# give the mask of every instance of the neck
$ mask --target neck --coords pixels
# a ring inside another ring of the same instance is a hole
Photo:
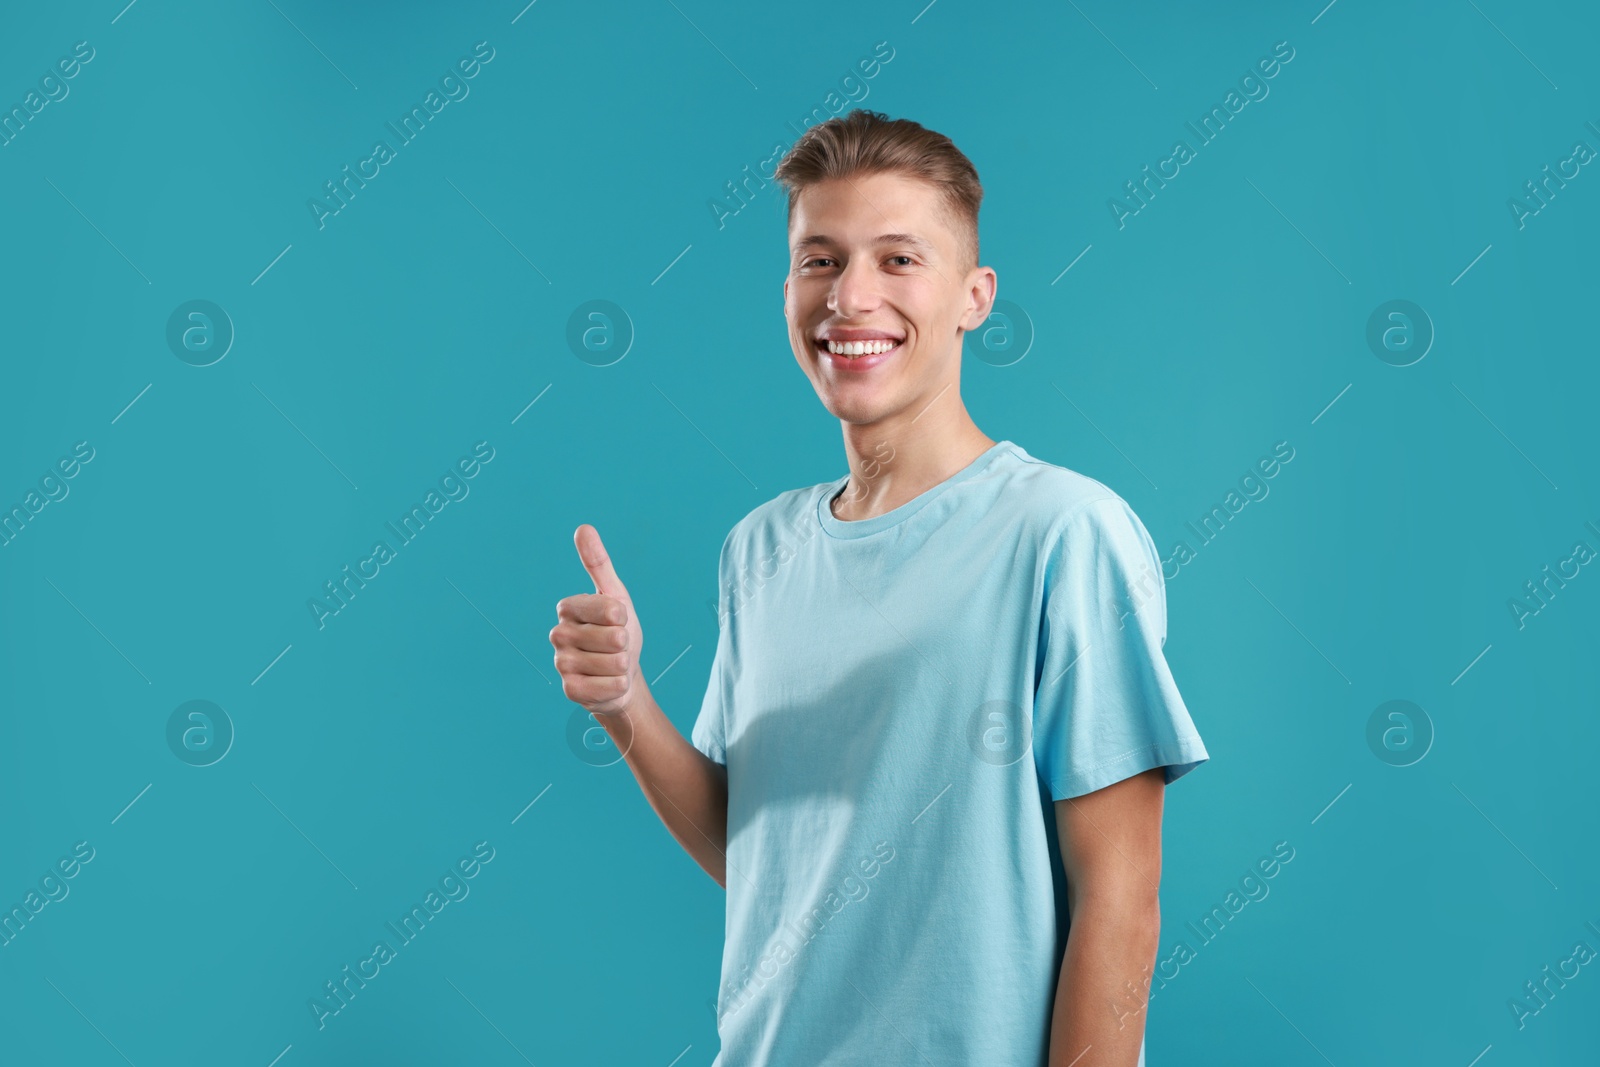
[[[995,443],[975,425],[958,396],[939,413],[937,401],[900,418],[867,425],[841,423],[850,474],[844,490],[832,502],[833,515],[844,521],[858,521],[886,513],[906,503],[961,471]]]

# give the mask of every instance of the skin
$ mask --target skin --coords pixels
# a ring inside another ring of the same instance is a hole
[[[744,876],[725,862],[728,797],[726,769],[695,748],[668,718],[653,697],[641,671],[642,629],[634,605],[595,527],[583,523],[574,533],[578,555],[596,591],[566,597],[557,603],[558,622],[549,634],[564,695],[590,712],[622,754],[650,806],[680,845],[720,886],[725,886],[728,873]]]
[[[824,407],[840,421],[850,478],[834,509],[847,522],[876,516],[900,506],[960,471],[995,443],[974,424],[961,399],[959,385],[963,334],[985,323],[997,292],[993,268],[965,265],[964,243],[947,221],[936,190],[925,182],[897,174],[880,173],[827,181],[806,188],[798,195],[789,224],[790,270],[784,282],[784,307],[792,351]],[[906,337],[901,349],[887,363],[862,373],[836,371],[811,342],[828,327],[876,327]],[[928,246],[877,242],[878,235],[900,233],[922,238]],[[804,239],[821,236],[826,241],[803,245]]]
[[[851,477],[834,507],[837,518],[852,522],[891,511],[964,468],[995,443],[973,423],[959,395],[961,338],[986,321],[997,291],[995,270],[969,263],[963,236],[951,224],[932,185],[899,174],[871,174],[818,183],[799,194],[790,224],[790,270],[784,284],[785,314],[794,355],[825,408],[840,421]],[[1149,980],[1157,951],[1164,769],[1155,768],[1093,792],[1054,803],[1071,921],[1050,1023],[1049,1067],[1135,1067],[1143,1034]],[[591,711],[623,754],[650,805],[689,855],[720,885],[744,874],[726,865],[727,780],[724,769],[692,746],[654,701],[639,669],[642,632],[633,604],[595,528],[585,523],[575,531],[575,546],[596,591],[561,599],[550,637],[565,696]],[[834,370],[812,342],[823,330],[843,326],[882,329],[906,338],[901,350],[880,366],[855,375]],[[882,234],[911,234],[926,244],[878,240]]]
[[[1070,928],[1054,1001],[1048,1062],[1053,1067],[1135,1067],[1144,1033],[1149,982],[1158,949],[1160,918],[1158,890],[1161,867],[1161,828],[1166,772],[1159,766],[1082,796],[1056,801],[1054,807],[1068,892]]]
[[[868,518],[902,505],[965,467],[994,443],[971,420],[959,391],[963,335],[985,323],[997,292],[995,270],[971,264],[963,234],[953,226],[935,187],[906,175],[879,173],[817,183],[798,194],[790,222],[790,272],[784,283],[784,304],[792,350],[822,404],[840,422],[851,475],[833,513],[847,522]],[[1165,771],[1158,767],[1089,794],[1054,802],[1071,922],[1051,1019],[1050,1067],[1134,1067],[1143,1038],[1148,976],[1154,964],[1159,930],[1160,839]],[[836,370],[812,342],[830,327],[875,327],[906,338],[901,350],[885,363],[860,374]],[[927,243],[879,240],[883,234],[907,234]]]

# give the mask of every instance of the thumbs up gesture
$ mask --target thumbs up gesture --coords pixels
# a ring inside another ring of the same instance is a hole
[[[555,651],[554,663],[561,676],[564,695],[596,715],[622,713],[643,685],[638,671],[643,636],[629,595],[615,571],[596,529],[585,523],[575,530],[575,543],[581,562],[594,583],[596,593],[571,595],[557,602],[558,623],[548,634]]]

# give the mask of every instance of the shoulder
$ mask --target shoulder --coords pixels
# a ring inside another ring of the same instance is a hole
[[[1046,501],[1047,525],[1042,548],[1046,611],[1057,598],[1049,590],[1063,586],[1071,591],[1063,598],[1067,604],[1098,604],[1112,608],[1119,631],[1128,612],[1139,613],[1147,603],[1155,604],[1154,612],[1145,614],[1163,646],[1166,639],[1166,597],[1161,555],[1148,531],[1128,501],[1105,484],[1086,475],[1042,460],[1022,465],[1041,488],[1038,495]]]
[[[732,526],[725,538],[722,551],[725,557],[737,557],[754,553],[758,555],[772,553],[780,544],[795,548],[818,532],[815,514],[818,498],[831,483],[818,483],[814,485],[788,490],[754,507]]]
[[[1142,532],[1142,525],[1130,504],[1121,495],[1101,481],[1068,467],[1035,457],[1018,447],[1013,449],[1013,461],[1007,466],[1012,480],[1006,491],[1031,524],[1052,538],[1069,538],[1106,531],[1108,527],[1134,525]]]

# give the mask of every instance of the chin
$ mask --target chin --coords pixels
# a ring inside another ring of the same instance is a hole
[[[859,398],[842,399],[836,396],[825,396],[820,398],[824,406],[832,416],[842,421],[857,425],[866,425],[875,423],[892,413],[893,406],[885,402]]]

